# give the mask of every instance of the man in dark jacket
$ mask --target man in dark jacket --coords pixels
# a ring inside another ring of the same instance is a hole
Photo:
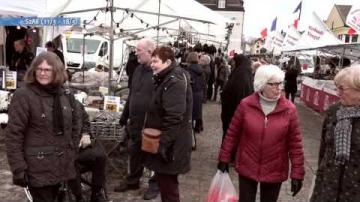
[[[155,49],[155,45],[152,40],[144,38],[138,42],[136,49],[136,54],[140,65],[136,68],[132,78],[132,82],[130,90],[129,98],[125,106],[120,122],[121,125],[127,125],[127,131],[129,135],[128,150],[129,156],[130,172],[126,179],[126,183],[116,187],[114,191],[119,192],[123,192],[129,190],[139,189],[139,184],[143,171],[143,153],[141,149],[141,133],[144,123],[146,113],[148,109],[148,103],[151,98],[154,87],[152,76],[154,76],[150,67],[152,53]],[[149,181],[149,188],[144,194],[144,199],[149,200],[156,197],[159,191],[159,189],[154,176]]]
[[[72,192],[76,198],[76,202],[85,202],[84,198],[82,197],[81,182],[81,174],[87,172],[91,172],[91,202],[105,202],[107,201],[102,191],[104,187],[105,183],[106,157],[106,153],[98,147],[91,144],[90,135],[90,125],[89,116],[85,110],[84,106],[78,101],[74,100],[73,105],[75,105],[79,115],[80,119],[79,126],[80,124],[80,131],[81,137],[78,147],[79,145],[80,150],[76,162],[76,166],[77,174],[76,178],[69,181],[68,182]]]
[[[34,57],[34,55],[30,52],[28,51],[26,47],[26,43],[24,39],[21,39],[14,42],[14,47],[15,51],[16,51],[11,60],[9,69],[11,70],[9,71],[16,71],[18,80],[22,81],[26,71],[29,67]]]
[[[45,46],[48,52],[49,51],[50,51],[54,53],[59,57],[63,64],[65,64],[64,60],[64,56],[62,52],[56,48],[55,44],[51,41],[48,41],[45,45]]]

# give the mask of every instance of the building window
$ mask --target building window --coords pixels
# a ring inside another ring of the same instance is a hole
[[[342,35],[338,35],[338,39],[342,41]]]
[[[225,8],[226,2],[226,0],[219,0],[218,3],[218,8]]]
[[[350,39],[350,36],[346,34],[345,37],[345,43],[349,43]]]
[[[351,43],[352,41],[352,43],[356,43],[358,40],[358,35],[352,35]]]

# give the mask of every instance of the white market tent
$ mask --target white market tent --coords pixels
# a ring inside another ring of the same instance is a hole
[[[153,37],[157,36],[156,26],[160,25],[159,36],[170,38],[179,34],[179,30],[184,30],[199,35],[203,38],[219,42],[223,42],[226,35],[226,23],[231,22],[219,14],[213,11],[194,0],[182,0],[181,2],[174,0],[134,0],[130,1],[120,0],[114,0],[113,5],[114,11],[111,19],[111,12],[107,12],[111,6],[111,1],[97,0],[90,1],[85,4],[82,0],[74,0],[59,14],[71,17],[81,17],[81,19],[86,21],[86,29],[101,26],[110,28],[112,25],[116,33],[122,37],[129,35],[141,37]],[[96,15],[96,21],[93,19]]]
[[[320,47],[332,45],[339,45],[343,43],[338,39],[336,37],[327,27],[320,19],[314,11],[312,14],[312,20],[310,20],[304,32],[298,40],[297,43],[292,46],[289,46],[283,47],[282,51],[284,52],[291,51],[296,51],[306,49],[314,49]]]
[[[231,21],[193,0],[182,0],[181,3],[176,0],[98,0],[86,1],[86,3],[82,0],[60,0],[56,1],[44,0],[1,0],[0,9],[1,17],[29,16],[48,17],[58,16],[71,17],[80,17],[86,25],[85,29],[89,31],[101,29],[104,37],[110,39],[110,68],[112,68],[113,48],[113,41],[117,39],[138,39],[144,37],[151,37],[156,38],[165,42],[170,40],[174,36],[178,36],[181,31],[185,31],[198,38],[207,42],[214,42],[218,44],[224,43],[227,32],[226,27]],[[55,38],[57,34],[62,33],[70,27],[46,27],[43,39],[45,41]],[[110,75],[109,79],[111,79],[111,70]]]

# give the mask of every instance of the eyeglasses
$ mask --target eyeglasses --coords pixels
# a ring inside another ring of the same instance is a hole
[[[337,90],[337,91],[342,92],[346,91],[347,90],[352,88],[350,87],[346,87],[339,85],[340,86],[336,86]]]
[[[46,74],[50,74],[53,70],[52,69],[38,68],[36,69],[36,73],[41,74],[39,73],[44,72]]]
[[[269,85],[271,87],[281,87],[283,83],[284,82],[276,82],[270,83],[270,82],[266,84]]]

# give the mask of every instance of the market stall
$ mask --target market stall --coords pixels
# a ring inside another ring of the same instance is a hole
[[[338,101],[339,97],[338,99],[335,83],[331,80],[321,80],[313,79],[309,77],[306,77],[301,84],[301,92],[300,96],[301,100],[302,101],[309,107],[316,111],[320,112],[321,113],[328,109],[329,106],[334,103]]]

